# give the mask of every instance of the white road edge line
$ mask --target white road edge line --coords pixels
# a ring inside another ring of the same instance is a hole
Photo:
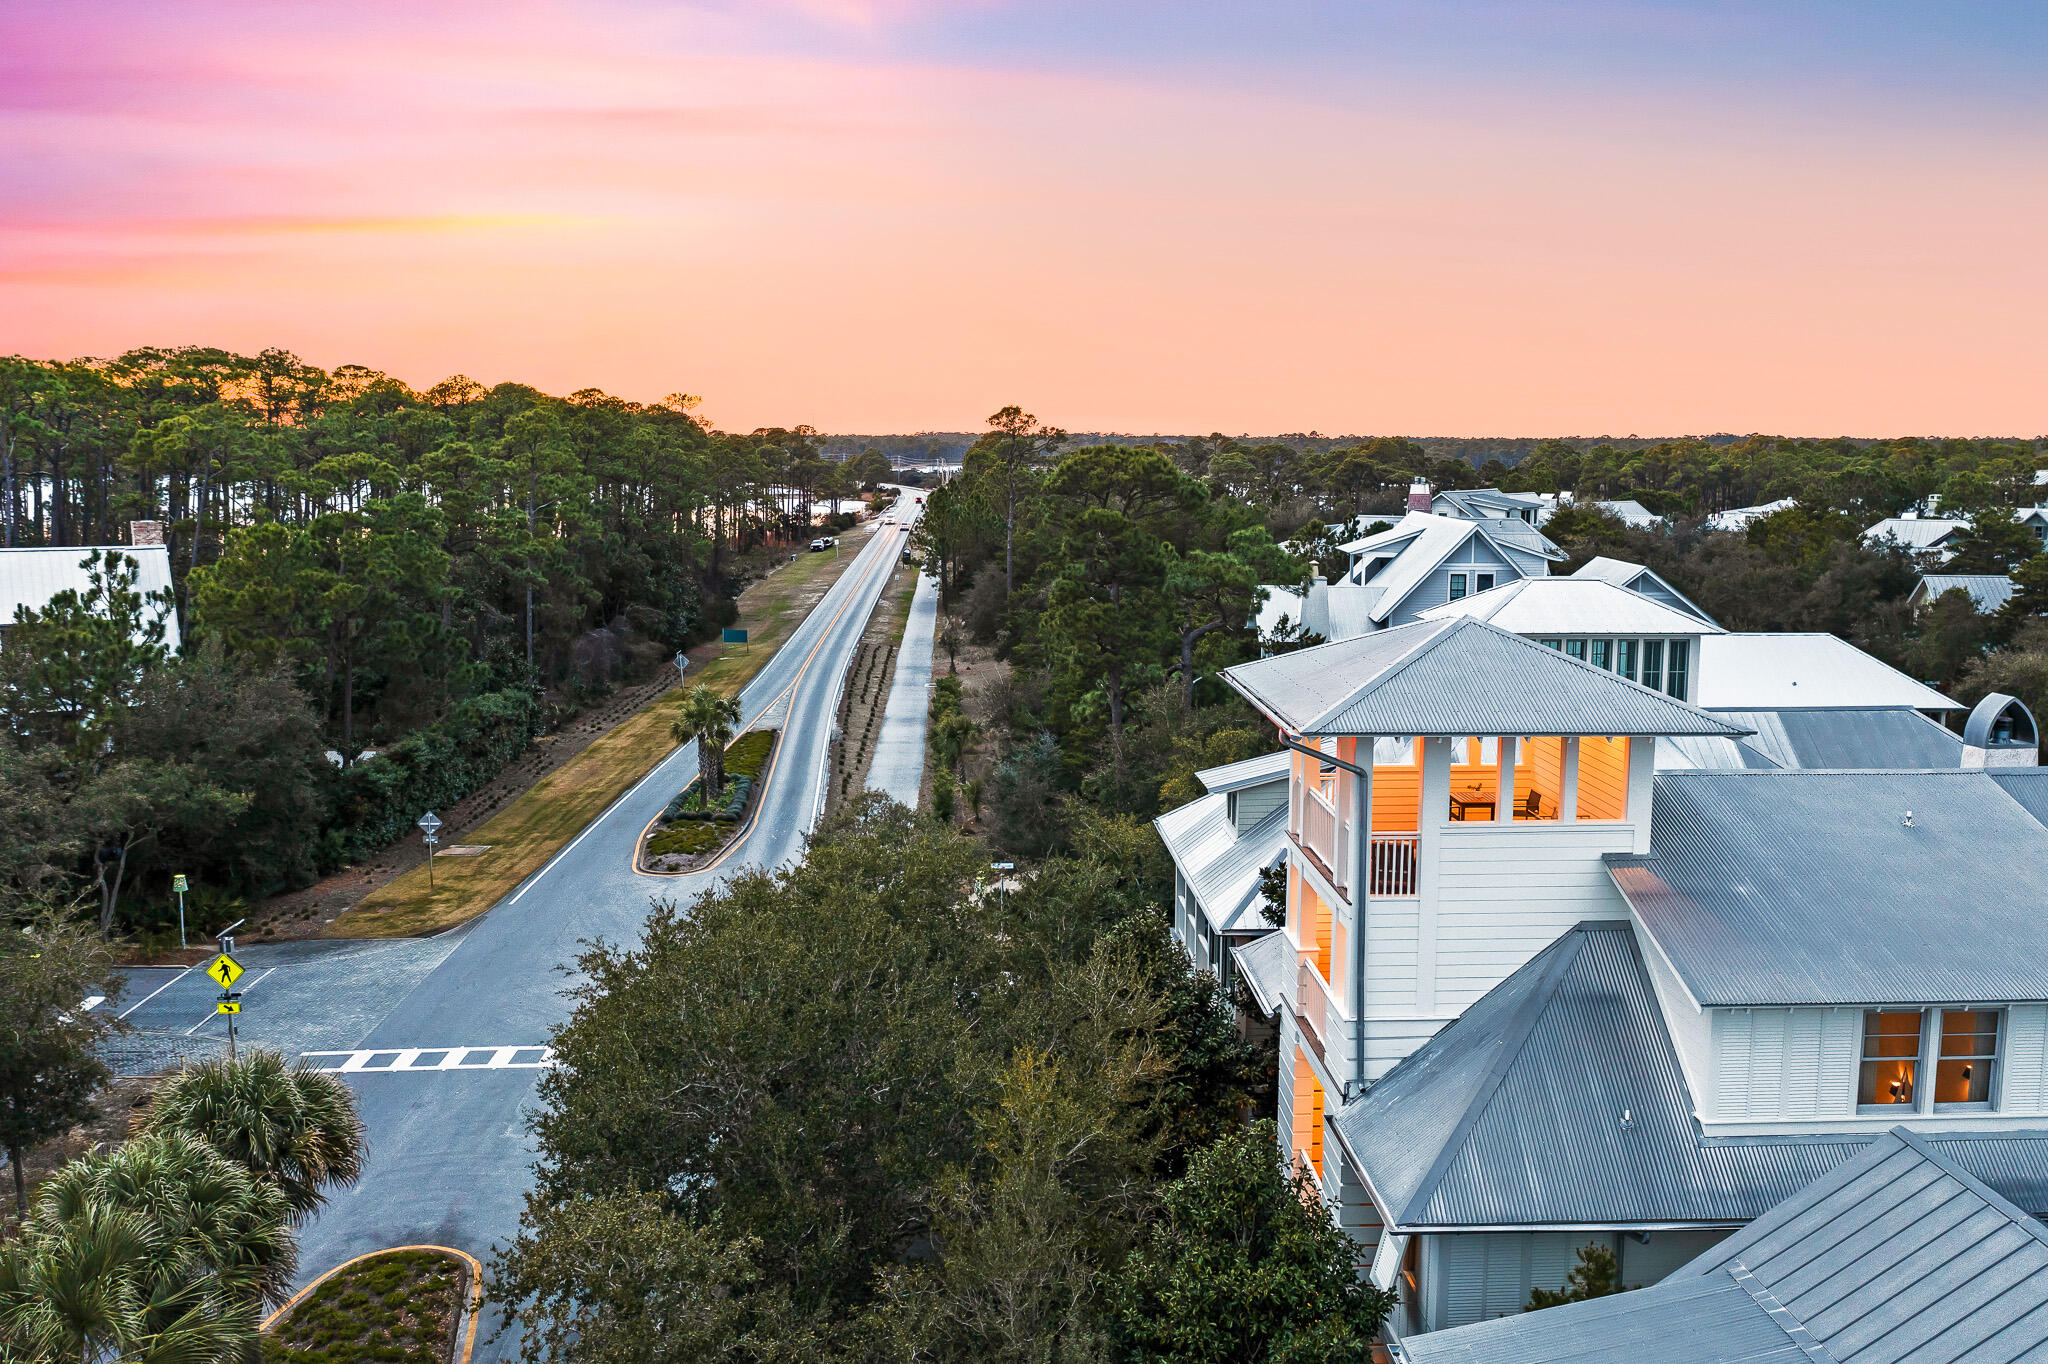
[[[187,966],[162,985],[117,1016],[124,1019],[181,979],[192,970],[195,966]]]

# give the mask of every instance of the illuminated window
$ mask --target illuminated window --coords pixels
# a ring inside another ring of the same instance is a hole
[[[1896,1106],[1910,1109],[1915,1106],[1915,1086],[1921,1060],[1924,1012],[1919,1010],[1866,1010],[1858,1101],[1859,1107],[1883,1109]]]
[[[1992,1100],[1992,1084],[1997,1060],[2000,1016],[1996,1010],[1943,1010],[1940,1015],[1940,1043],[1933,1097],[1937,1110],[1957,1106],[1989,1106]]]

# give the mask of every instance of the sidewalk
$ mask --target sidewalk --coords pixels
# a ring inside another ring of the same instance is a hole
[[[935,578],[920,574],[910,608],[867,784],[910,808],[916,808],[923,776],[937,609]]]

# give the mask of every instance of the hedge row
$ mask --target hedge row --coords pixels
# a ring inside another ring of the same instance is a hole
[[[338,774],[334,824],[330,830],[336,862],[353,861],[381,849],[408,833],[425,811],[445,809],[486,784],[529,747],[542,730],[543,713],[538,699],[526,689],[510,689],[474,697],[459,703],[442,723],[415,732],[369,759]]]

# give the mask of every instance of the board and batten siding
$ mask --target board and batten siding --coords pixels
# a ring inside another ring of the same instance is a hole
[[[1241,834],[1276,809],[1286,805],[1288,801],[1287,781],[1282,779],[1241,789],[1230,794],[1231,813],[1236,830]]]
[[[1998,1090],[1999,1109],[2003,1112],[2048,1112],[2048,1005],[2036,1003],[2012,1006],[2007,1010],[2004,1071]]]
[[[1733,1122],[1841,1118],[1854,1116],[1856,1070],[1861,1041],[1862,1011],[1858,1008],[1748,1008],[1711,1010],[1712,1072],[1710,1095],[1704,1104],[1710,1121]]]
[[[1579,1248],[1592,1243],[1614,1248],[1615,1234],[1595,1232],[1486,1232],[1430,1236],[1425,1240],[1423,1273],[1427,1281],[1422,1286],[1425,1304],[1423,1329],[1433,1331],[1522,1312],[1534,1286],[1562,1289],[1577,1260]]]
[[[1583,920],[1626,919],[1629,911],[1608,875],[1601,855],[1631,850],[1635,830],[1627,823],[1566,824],[1542,822],[1521,824],[1453,823],[1442,829],[1436,890],[1435,1013],[1459,1013]]]

